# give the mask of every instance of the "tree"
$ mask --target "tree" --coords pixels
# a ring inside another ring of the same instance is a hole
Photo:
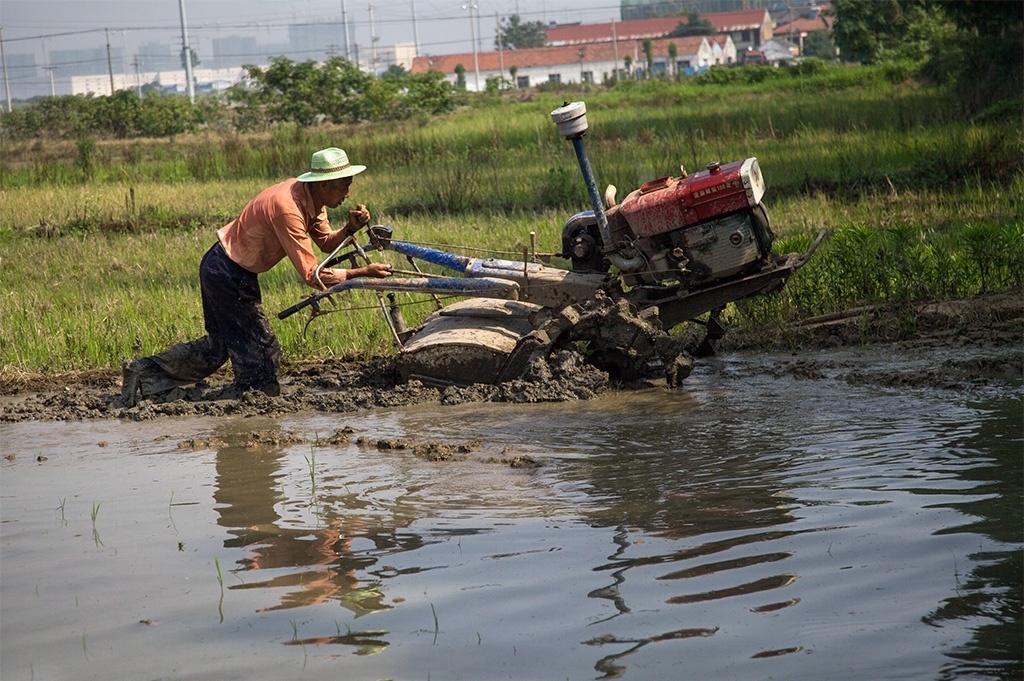
[[[992,1],[940,3],[944,11],[957,28],[954,35],[936,45],[923,69],[925,75],[937,82],[954,84],[957,104],[966,112],[980,111],[1007,102],[1001,108],[1010,116],[1020,117],[1020,100],[1024,95],[1024,17],[1019,2]]]
[[[834,0],[833,7],[835,18],[833,26],[833,38],[844,60],[866,63],[876,63],[898,59],[920,60],[926,57],[943,35],[947,36],[952,33],[953,25],[948,19],[942,7],[945,3],[928,2],[924,0],[876,0],[872,2],[857,0]]]
[[[244,66],[249,84],[248,88],[230,90],[229,97],[262,111],[262,115],[270,122],[292,122],[305,126],[311,125],[323,116],[335,122],[353,122],[368,119],[370,115],[364,96],[373,77],[364,73],[343,57],[334,57],[321,64],[311,60],[299,63],[282,56],[270,58],[270,64],[265,70],[257,66],[248,65]]]
[[[802,56],[807,57],[816,57],[823,60],[832,61],[836,60],[836,47],[832,38],[826,30],[810,31],[803,42],[803,49]]]
[[[190,55],[191,59],[191,66],[193,69],[198,66],[199,66],[201,62],[195,49],[189,48]],[[182,69],[186,69],[184,49],[183,49],[180,55],[180,61]]]
[[[678,75],[678,48],[674,42],[670,42],[667,47],[671,64],[669,70],[672,75]]]
[[[463,64],[459,63],[455,65],[454,71],[456,75],[456,88],[460,90],[466,90],[466,83],[465,74],[466,70]]]
[[[228,99],[246,105],[248,110],[240,114],[243,124],[252,125],[262,122],[291,122],[306,126],[314,124],[319,118],[327,118],[334,122],[355,122],[372,118],[374,104],[365,97],[373,77],[364,73],[343,57],[334,57],[320,65],[311,59],[297,64],[286,57],[280,56],[270,58],[270,64],[265,70],[257,66],[247,65],[242,68],[246,71],[248,87],[233,86],[228,92]]]
[[[834,16],[833,37],[843,59],[868,63],[881,63],[908,59],[920,67],[919,74],[938,83],[954,85],[956,102],[966,112],[984,109],[1001,100],[1022,96],[1024,88],[1024,18],[1019,1],[994,0],[990,2],[929,2],[925,0],[878,0],[869,3],[858,0],[834,0],[832,12]]]
[[[516,76],[518,71],[518,67],[514,65],[509,67],[510,78],[514,88],[518,87],[517,83],[518,83]]]
[[[646,71],[645,78],[650,80],[653,76],[653,67],[654,63],[653,56],[653,44],[650,38],[644,39],[642,44],[646,63]]]
[[[631,55],[626,55],[624,58],[624,65],[627,78],[632,76],[632,67],[633,61]]]
[[[690,10],[687,15],[687,23],[679,22],[677,26],[666,36],[671,38],[680,37],[712,35],[716,34],[716,30],[710,20],[705,18],[701,18],[695,10]]]
[[[524,23],[518,14],[514,14],[509,17],[503,18],[499,27],[494,43],[495,49],[505,49],[510,50],[543,47],[547,42],[546,28],[543,22],[537,21]]]

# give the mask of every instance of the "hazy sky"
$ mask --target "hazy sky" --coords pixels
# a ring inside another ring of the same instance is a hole
[[[420,55],[472,52],[471,31],[477,30],[479,50],[493,50],[497,17],[518,14],[525,21],[568,23],[609,21],[619,17],[619,0],[393,0],[388,3],[372,0],[184,0],[190,44],[208,65],[214,39],[238,35],[256,38],[259,47],[286,42],[288,23],[326,22],[339,27],[339,44],[342,7],[361,55],[367,54],[375,37],[378,48],[399,43],[418,43]],[[179,0],[0,0],[0,25],[8,67],[8,79],[14,99],[49,93],[51,85],[44,67],[51,65],[46,56],[51,50],[104,49],[108,40],[115,55],[125,56],[112,70],[128,73],[141,44],[160,43],[181,47]],[[27,55],[34,55],[35,68],[17,65]],[[55,94],[68,94],[71,85],[58,81]],[[322,59],[326,55],[310,54],[309,59]],[[106,72],[105,63],[96,70]],[[475,2],[475,11],[467,7]],[[478,18],[471,22],[471,13]]]
[[[519,14],[523,20],[548,22],[607,21],[619,16],[619,0],[392,0],[388,2],[342,0],[185,0],[186,17],[192,45],[233,34],[255,35],[262,44],[278,41],[288,22],[326,22],[340,25],[343,4],[359,45],[369,46],[375,34],[378,46],[418,40],[421,54],[440,54],[471,50],[471,28],[469,2],[476,2],[482,49],[492,49],[497,15]],[[120,45],[130,55],[139,43],[170,42],[180,45],[179,0],[0,0],[0,23],[7,55],[35,52],[39,63],[45,49],[105,46],[105,29],[110,31],[112,45]]]

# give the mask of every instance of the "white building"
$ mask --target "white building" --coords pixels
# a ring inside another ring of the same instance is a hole
[[[499,77],[513,81],[512,69],[515,68],[514,85],[520,89],[547,83],[602,83],[614,77],[642,76],[648,65],[642,40],[629,39],[595,43],[500,51],[417,57],[411,70],[414,74],[440,70],[452,84],[457,82],[457,69],[461,64],[467,91],[482,91],[488,79]],[[729,36],[716,36],[712,44],[705,36],[651,39],[653,76],[700,73],[715,65],[735,62],[736,49]],[[676,54],[672,57],[673,46]]]
[[[114,73],[113,78],[114,90],[136,90],[155,82],[163,90],[183,93],[187,91],[187,83],[186,72],[182,69],[128,74]],[[223,69],[193,69],[193,75],[197,90],[221,91],[242,80],[245,72],[241,67]],[[72,95],[83,95],[110,96],[111,92],[111,74],[76,76],[71,77]]]
[[[153,83],[158,84],[162,90],[183,93],[187,91],[186,72],[182,69],[131,73],[113,73],[113,90],[136,90]],[[381,74],[393,65],[401,66],[408,71],[412,70],[416,51],[413,43],[401,43],[390,47],[381,48],[378,52],[376,66],[360,59],[360,70]],[[245,71],[240,67],[219,69],[192,69],[196,91],[222,91],[244,79]],[[111,94],[111,75],[107,73],[71,77],[72,95],[86,95],[107,96]]]

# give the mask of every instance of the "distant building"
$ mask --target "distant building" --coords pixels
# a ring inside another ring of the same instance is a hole
[[[830,4],[824,3],[801,6],[788,6],[783,10],[777,13],[773,12],[772,17],[775,22],[774,37],[795,44],[801,56],[804,51],[804,41],[810,33],[817,31],[832,31],[832,20],[828,13],[831,8]]]
[[[759,50],[750,49],[741,53],[740,59],[741,63],[750,64],[764,64],[776,66],[793,61],[799,56],[799,50],[796,45],[785,40],[776,38],[763,44]]]
[[[7,54],[5,58],[4,66],[7,70],[9,76],[12,80],[24,82],[38,78],[40,74],[35,59],[35,55],[30,53],[24,54],[19,54]]]
[[[468,91],[483,90],[488,79],[499,78],[511,81],[513,66],[515,70],[514,87],[527,88],[543,84],[600,83],[616,78],[645,77],[647,66],[642,40],[630,39],[583,44],[499,51],[480,52],[475,56],[479,69],[479,83],[472,53],[417,57],[412,68],[413,73],[442,72],[448,81],[456,84],[459,64],[464,70],[465,86]],[[727,35],[713,43],[703,36],[690,37],[652,40],[652,75],[689,75],[702,72],[717,64],[726,64],[735,60],[736,49]],[[676,56],[674,61],[670,55],[670,44],[675,44]],[[630,69],[625,68],[628,58]]]
[[[72,76],[108,72],[112,69],[123,71],[122,64],[122,48],[118,46],[111,46],[109,61],[107,47],[72,50],[53,50],[49,51],[50,65],[54,67],[56,75],[65,78]]]
[[[295,61],[303,62],[309,60],[321,61],[329,57],[342,52],[341,37],[341,32],[338,25],[322,22],[312,23],[291,24],[288,28],[289,44],[288,55]]]
[[[162,91],[172,93],[187,93],[187,83],[186,72],[182,69],[161,71],[141,71],[137,74],[113,73],[114,90],[135,90],[143,86],[156,83]],[[221,91],[243,80],[244,70],[237,67],[224,69],[193,69],[193,76],[197,91]],[[111,77],[109,73],[73,76],[71,80],[72,95],[82,95],[109,96],[111,92]]]
[[[546,30],[549,45],[571,45],[629,39],[638,40],[663,37],[670,33],[681,23],[685,25],[688,20],[686,16],[673,16],[632,21],[612,22],[588,24],[555,25]],[[773,21],[766,9],[708,14],[699,17],[709,21],[718,35],[728,35],[738,50],[744,50],[748,47],[756,48],[773,38]]]
[[[381,72],[387,71],[392,65],[401,67],[411,72],[413,67],[414,61],[417,55],[416,48],[414,43],[401,43],[388,47],[379,48],[379,58],[378,62],[381,67]]]
[[[620,6],[620,16],[623,21],[663,17],[680,16],[692,10],[696,11],[701,15],[709,13],[739,11],[769,7],[777,4],[777,0],[622,0]]]
[[[148,71],[157,71],[182,68],[181,57],[182,49],[178,46],[173,46],[167,43],[157,43],[151,42],[139,46],[137,58],[142,68]]]
[[[257,61],[264,61],[257,57],[259,48],[256,38],[252,36],[244,36],[232,35],[224,38],[213,38],[212,43],[213,54],[211,66],[219,69],[237,67]]]

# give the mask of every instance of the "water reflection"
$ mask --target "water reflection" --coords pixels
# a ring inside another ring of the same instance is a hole
[[[814,414],[788,385],[769,391],[793,402],[776,404],[761,423],[739,424],[730,410],[753,415],[766,392],[753,390],[746,397],[705,395],[707,411],[687,412],[685,427],[653,408],[640,408],[646,419],[621,425],[610,421],[599,437],[606,443],[625,443],[573,465],[601,504],[586,513],[595,525],[615,527],[615,549],[608,562],[593,569],[611,573],[610,584],[590,592],[589,597],[609,601],[616,611],[602,623],[652,606],[647,601],[626,595],[643,581],[676,582],[681,588],[661,599],[666,605],[688,607],[740,598],[750,614],[761,615],[797,608],[805,616],[820,617],[820,612],[804,609],[801,596],[785,597],[785,591],[820,567],[808,559],[808,549],[821,550],[832,560],[832,543],[849,534],[895,533],[892,545],[866,565],[840,565],[840,571],[878,566],[899,573],[903,562],[919,563],[935,543],[927,538],[961,533],[981,535],[977,551],[966,555],[949,551],[950,560],[963,562],[953,569],[956,593],[921,621],[936,628],[976,621],[970,641],[947,654],[953,661],[941,669],[943,680],[973,674],[1020,679],[1024,662],[1024,638],[1021,633],[1024,574],[1020,545],[1024,510],[1021,400],[1002,398],[971,404],[944,403],[927,396],[874,395],[870,405],[831,398],[830,414]],[[594,667],[605,678],[618,678],[624,671],[620,659],[651,643],[677,638],[678,629],[641,638],[595,637],[590,645],[637,642],[633,648],[604,658]],[[957,511],[963,524],[948,527],[918,518],[943,507]],[[805,650],[799,639],[796,645],[750,651],[750,659],[772,658]],[[667,552],[648,551],[641,544],[653,537],[684,545]],[[920,588],[922,584],[890,578],[875,589]],[[941,575],[933,572],[926,577],[933,592],[941,590]],[[713,636],[719,630],[709,626],[686,630]],[[822,534],[823,548],[810,538]],[[874,518],[891,518],[881,527]]]
[[[227,587],[233,590],[259,590],[268,595],[277,594],[276,600],[257,611],[264,612],[305,607],[334,601],[358,617],[390,609],[379,581],[361,579],[357,573],[368,574],[377,562],[376,555],[415,550],[424,544],[418,535],[382,525],[378,518],[369,523],[361,513],[367,504],[356,496],[330,484],[316,489],[315,445],[310,445],[310,455],[305,459],[310,468],[310,498],[290,499],[285,488],[289,475],[284,468],[295,459],[294,437],[277,429],[278,438],[270,431],[261,433],[258,446],[245,445],[248,434],[221,427],[216,439],[228,443],[217,449],[215,498],[219,525],[227,529],[226,548],[246,550],[246,556],[236,562],[233,572],[245,581]],[[289,640],[286,644],[333,643],[354,646],[361,655],[376,652],[388,645],[385,631],[342,631],[340,627],[335,635]],[[301,517],[309,513],[308,523]]]
[[[977,533],[993,542],[992,547],[979,544],[978,551],[967,557],[972,566],[970,572],[958,577],[958,588],[954,597],[946,599],[923,620],[925,624],[940,627],[947,622],[977,620],[986,622],[975,628],[970,641],[948,655],[954,660],[942,670],[941,679],[953,679],[971,675],[1011,678],[1024,678],[1024,636],[1021,625],[1024,615],[1024,553],[1020,549],[1024,519],[1024,415],[1021,402],[1016,400],[987,400],[976,405],[987,417],[977,421],[972,433],[965,439],[964,449],[980,453],[974,458],[980,465],[965,466],[958,474],[962,480],[971,482],[977,496],[956,502],[948,502],[941,505],[958,510],[968,522],[940,530],[939,534]]]
[[[523,412],[521,424],[501,426],[503,406],[475,407],[463,436],[488,438],[507,427],[512,448],[544,442],[554,457],[538,479],[550,488],[565,490],[567,506],[593,529],[607,530],[607,556],[575,567],[605,581],[585,590],[585,599],[602,606],[572,637],[597,655],[589,660],[598,678],[620,678],[636,659],[638,667],[708,645],[746,662],[735,678],[759,678],[768,665],[835,648],[825,637],[872,643],[881,660],[865,666],[867,675],[885,667],[895,631],[908,630],[910,655],[896,667],[908,674],[951,679],[973,674],[1013,678],[1021,672],[1022,422],[1019,399],[951,405],[929,397],[872,396],[870,408],[838,391],[827,413],[813,413],[800,385],[773,385],[750,390],[753,397],[712,390],[681,398],[670,410],[657,394],[613,413],[588,404],[576,410],[569,429],[559,410]],[[481,527],[443,507],[474,485],[425,498],[426,483],[364,472],[352,479],[303,466],[302,446],[291,443],[248,448],[243,434],[223,431],[216,461],[218,522],[228,535],[223,546],[246,551],[233,567],[245,583],[227,588],[259,590],[268,600],[259,613],[337,603],[357,617],[390,612],[398,601],[386,598],[385,583],[428,570],[439,570],[439,582],[464,574],[458,565],[429,565],[422,549],[455,536],[491,532],[502,542],[501,522]],[[373,626],[356,630],[331,624],[332,632],[284,641],[288,644],[341,644],[361,655],[385,650],[398,636]],[[544,501],[509,493],[488,500],[474,499],[488,516],[545,517]],[[971,632],[941,670],[923,627]],[[471,559],[516,556],[543,581],[549,544],[505,554],[491,549]],[[477,577],[460,585],[493,608],[506,608],[504,601],[487,601],[487,590],[503,593],[500,567],[491,581]],[[571,620],[587,607],[568,597],[549,606]],[[961,534],[979,538],[976,552],[934,539]],[[862,662],[851,652],[844,662],[851,668]],[[763,411],[767,398],[778,398],[772,411]],[[409,417],[409,433],[425,426]],[[552,614],[519,612],[523,620]],[[404,564],[386,557],[409,552]],[[962,561],[943,575],[945,562]],[[913,630],[907,618],[926,625]]]

